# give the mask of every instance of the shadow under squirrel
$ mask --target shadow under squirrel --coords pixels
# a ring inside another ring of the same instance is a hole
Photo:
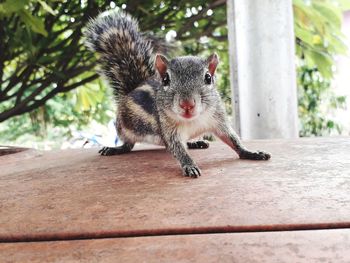
[[[244,147],[229,123],[218,92],[215,85],[215,73],[219,60],[217,54],[212,54],[206,59],[194,56],[177,57],[170,60],[160,54],[161,44],[139,31],[137,21],[127,14],[122,12],[111,12],[107,15],[101,15],[90,21],[85,32],[86,44],[91,50],[99,53],[99,62],[103,74],[108,80],[113,89],[117,104],[117,120],[116,129],[124,145],[117,147],[105,147],[100,150],[101,155],[114,155],[130,152],[136,142],[147,142],[165,146],[180,163],[184,176],[197,177],[201,175],[201,171],[189,155],[185,146],[187,141],[207,133],[212,133],[235,150],[241,159],[264,160],[270,159],[270,154],[262,151],[251,151]],[[209,143],[202,141],[187,143],[188,148],[207,148]]]

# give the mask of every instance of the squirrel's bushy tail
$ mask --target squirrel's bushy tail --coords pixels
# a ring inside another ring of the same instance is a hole
[[[92,50],[97,52],[100,56],[99,61],[103,74],[107,77],[113,88],[116,96],[128,93],[137,87],[141,83],[154,74],[153,57],[153,45],[151,40],[146,38],[139,30],[137,21],[127,14],[122,12],[117,12],[113,11],[107,15],[100,15],[96,18],[90,21],[87,26],[85,34],[86,40],[86,45]]]

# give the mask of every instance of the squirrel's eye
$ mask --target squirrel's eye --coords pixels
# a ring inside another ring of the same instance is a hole
[[[206,73],[205,76],[205,83],[209,85],[210,84],[212,83],[212,75],[211,77],[210,73]]]
[[[163,86],[168,86],[170,82],[169,74],[167,72],[162,80]]]

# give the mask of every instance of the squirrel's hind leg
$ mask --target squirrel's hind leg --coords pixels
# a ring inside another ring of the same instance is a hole
[[[103,156],[108,156],[122,154],[130,152],[134,146],[134,143],[124,143],[123,145],[116,147],[104,147],[98,152]]]
[[[199,141],[195,141],[187,142],[187,145],[188,149],[205,149],[209,148],[209,142],[204,140],[197,140]]]

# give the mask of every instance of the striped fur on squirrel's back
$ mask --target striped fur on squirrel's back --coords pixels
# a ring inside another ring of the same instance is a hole
[[[96,18],[90,21],[85,32],[86,42],[86,46],[100,55],[99,62],[101,66],[102,72],[107,78],[111,84],[116,96],[121,95],[125,95],[129,93],[154,74],[153,58],[152,56],[153,50],[152,41],[146,38],[143,34],[139,32],[138,26],[138,22],[126,13],[113,11],[106,15],[100,15]]]

